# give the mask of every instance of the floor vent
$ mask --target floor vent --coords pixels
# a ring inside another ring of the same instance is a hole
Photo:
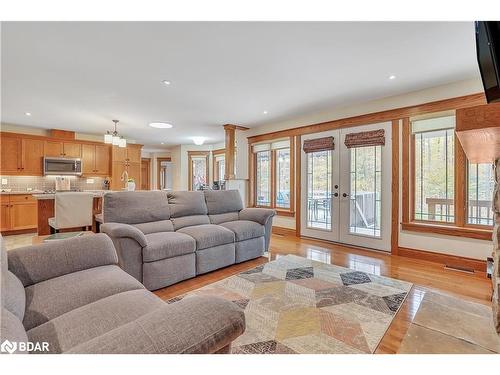
[[[445,268],[446,269],[463,272],[467,273],[474,274],[474,269],[471,269],[471,268],[454,265],[445,265],[444,269]]]

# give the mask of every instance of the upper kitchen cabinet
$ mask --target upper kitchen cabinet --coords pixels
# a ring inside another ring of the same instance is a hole
[[[141,163],[141,153],[142,145],[136,144],[130,144],[126,147],[122,148],[116,146],[112,148],[112,158],[113,162],[124,162]]]
[[[495,159],[500,157],[500,103],[494,103],[483,105],[456,110],[456,133],[461,143],[468,160],[472,163],[493,163]]]
[[[82,146],[80,143],[72,142],[67,142],[55,140],[46,140],[45,143],[45,156],[54,157],[81,158],[82,154]]]
[[[82,144],[82,160],[83,174],[90,176],[110,176],[110,147],[106,145]]]
[[[1,137],[1,168],[2,174],[9,175],[34,175],[32,176],[42,175],[43,171],[42,167],[44,152],[44,141],[39,139],[26,137],[19,137],[19,135],[2,133]]]

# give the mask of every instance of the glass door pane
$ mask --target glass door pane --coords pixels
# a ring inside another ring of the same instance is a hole
[[[349,201],[350,205],[349,226],[349,233],[375,237],[380,237],[381,211],[381,146],[350,148],[350,188]]]
[[[331,198],[332,196],[332,151],[320,151],[306,154],[307,168],[307,227],[316,229],[331,230],[332,226]]]
[[[271,206],[271,151],[262,151],[256,153],[256,202],[257,206]]]

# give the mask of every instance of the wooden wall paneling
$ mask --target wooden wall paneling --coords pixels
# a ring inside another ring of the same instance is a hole
[[[485,104],[486,100],[483,92],[475,94],[432,102],[389,110],[356,116],[320,123],[305,126],[282,130],[254,136],[248,137],[249,143],[254,143],[277,138],[315,133],[331,130],[349,127],[388,121],[395,119],[415,116],[429,113],[460,109]]]
[[[391,208],[392,212],[391,223],[391,253],[397,256],[399,245],[399,159],[399,120],[392,120],[392,188],[392,197]]]
[[[409,168],[410,160],[410,139],[411,135],[410,122],[408,117],[403,118],[402,129],[402,222],[410,222],[409,210],[410,190],[409,192],[410,178],[410,172]]]

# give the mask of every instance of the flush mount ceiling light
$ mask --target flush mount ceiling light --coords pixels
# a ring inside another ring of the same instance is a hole
[[[25,112],[26,117],[27,116],[31,116],[32,114],[29,112]]]
[[[149,126],[155,128],[168,129],[173,127],[173,125],[168,123],[162,122],[153,122],[149,124]]]
[[[269,111],[265,110],[263,112],[264,115],[268,114],[268,112]]]
[[[162,80],[162,82],[164,85],[168,85],[167,86],[171,84],[171,82],[167,80]]]
[[[205,141],[205,137],[192,137],[192,139],[195,145],[203,145],[203,144]]]
[[[109,144],[123,148],[126,147],[127,141],[126,143],[126,139],[119,135],[117,131],[117,125],[119,121],[120,120],[112,120],[114,124],[114,129],[112,132],[108,131],[107,132],[104,136],[104,143]]]
[[[389,80],[393,80],[397,78],[396,77],[395,75],[391,75],[387,78],[389,78]]]

